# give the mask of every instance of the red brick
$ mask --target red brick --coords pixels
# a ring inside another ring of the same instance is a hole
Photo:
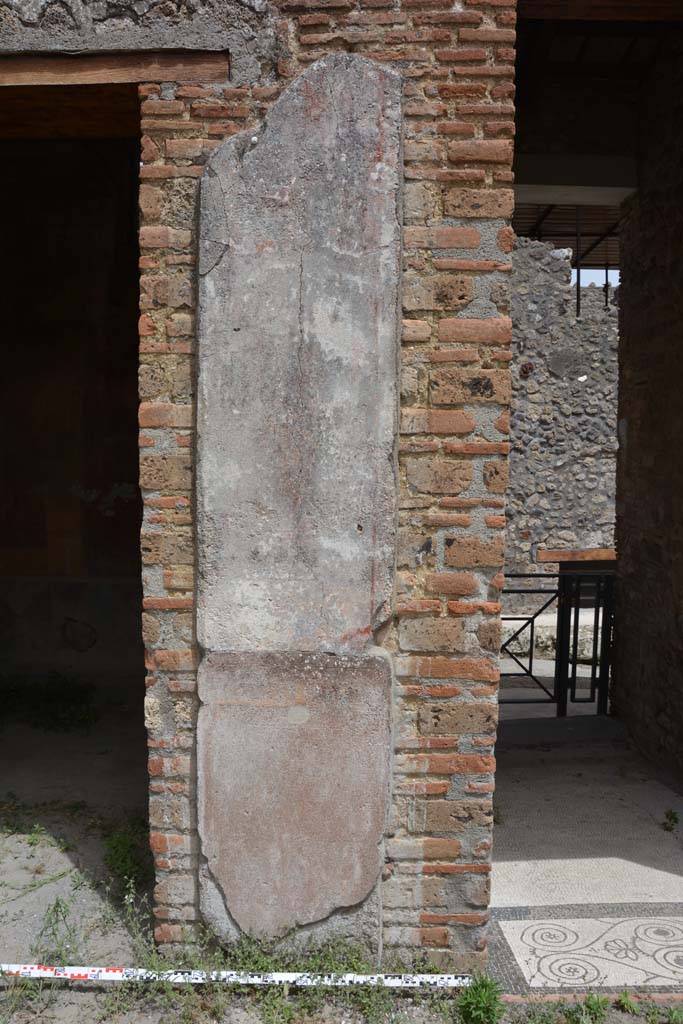
[[[202,165],[188,165],[178,166],[165,164],[163,165],[150,165],[142,167],[140,171],[140,179],[162,179],[187,177],[196,178],[201,177],[204,169]]]
[[[458,48],[439,50],[435,50],[435,56],[438,61],[447,62],[482,62],[487,59],[488,53],[486,49],[482,48],[463,48]]]
[[[481,260],[454,258],[435,258],[433,267],[437,270],[466,271],[474,273],[511,272],[512,268],[512,264],[494,260]]]
[[[458,163],[500,163],[512,165],[513,149],[511,141],[507,140],[472,140],[470,141],[453,141],[448,144],[448,157],[451,162]]]
[[[471,227],[409,227],[404,230],[404,240],[406,248],[477,248],[480,244],[481,239],[479,230]]]
[[[508,42],[515,43],[516,34],[514,30],[506,29],[482,28],[470,28],[464,27],[459,32],[459,39],[463,42],[490,42],[497,43]]]
[[[156,334],[156,326],[150,316],[143,314],[139,317],[138,326],[138,334],[142,337],[148,337]]]
[[[422,945],[427,947],[446,948],[450,946],[449,937],[449,933],[447,928],[431,927],[420,927],[420,940]]]
[[[143,597],[143,608],[154,610],[188,610],[193,608],[194,601],[192,597]]]
[[[479,588],[478,581],[473,574],[466,572],[459,573],[446,572],[442,573],[428,573],[425,579],[425,586],[427,590],[436,593],[463,596],[470,596],[476,594]]]
[[[484,135],[488,137],[505,138],[513,138],[515,133],[515,125],[513,121],[492,121],[484,124]]]
[[[156,669],[160,671],[179,671],[196,669],[198,662],[197,654],[193,649],[171,650],[163,650],[159,649],[153,650],[147,649],[145,656],[145,664],[148,669]]]
[[[437,123],[437,129],[442,135],[463,137],[467,138],[474,137],[475,131],[475,125],[469,122],[455,121],[442,121]]]
[[[490,871],[490,864],[473,864],[465,865],[443,864],[425,864],[423,868],[423,874],[441,874],[445,875],[452,874],[488,874]]]
[[[504,538],[499,536],[488,539],[482,539],[473,535],[469,535],[446,540],[445,561],[447,565],[457,568],[496,568],[504,564]]]
[[[510,430],[510,410],[506,410],[495,420],[495,427],[500,433],[509,434]]]
[[[191,243],[192,235],[190,231],[158,226],[142,226],[139,232],[139,239],[141,248],[168,248],[183,249],[188,247]]]
[[[495,759],[491,756],[476,754],[431,754],[421,754],[407,755],[407,759],[414,764],[417,769],[429,774],[452,774],[479,775],[493,772],[495,768]]]
[[[460,455],[471,455],[475,456],[495,454],[500,454],[505,455],[509,453],[509,442],[486,442],[482,441],[462,442],[448,441],[444,443],[444,448],[447,452]]]
[[[430,340],[432,330],[431,325],[427,321],[419,320],[403,320],[402,325],[402,340],[406,342],[421,342]]]
[[[150,832],[149,842],[152,852],[160,852],[158,853],[186,850],[189,852],[189,836],[169,833]]]
[[[439,95],[445,99],[474,98],[482,98],[486,96],[487,90],[486,85],[482,83],[462,82],[449,82],[440,84],[438,88]]]
[[[454,342],[468,344],[507,345],[511,344],[512,336],[512,323],[510,317],[501,317],[487,319],[445,318],[440,320],[438,326],[438,337],[441,342]]]
[[[421,13],[414,16],[413,20],[416,25],[427,24],[468,25],[475,25],[480,24],[482,17],[481,13],[469,12],[454,12],[449,9],[443,12]],[[460,38],[462,38],[462,28],[460,31]]]
[[[155,428],[170,427],[192,427],[192,407],[188,405],[165,403],[150,403],[142,402],[139,407],[139,423],[141,427]]]
[[[506,524],[505,515],[486,515],[484,519],[486,526],[493,529],[504,529]]]
[[[493,663],[484,658],[466,658],[450,659],[446,657],[424,657],[415,659],[417,663],[417,674],[423,677],[431,678],[466,679],[485,682],[497,682],[499,678],[499,670]]]
[[[448,601],[447,605],[449,613],[457,615],[470,615],[479,612],[489,615],[500,615],[501,607],[500,603],[494,602],[477,602],[455,601]]]
[[[462,410],[435,410],[406,408],[402,410],[401,429],[402,433],[427,433],[451,435],[472,433],[476,426],[476,422],[470,414]]]
[[[179,100],[164,100],[151,98],[144,101],[141,105],[141,113],[144,115],[155,115],[153,116],[179,114],[184,113],[185,107],[183,102]]]
[[[428,527],[444,527],[469,528],[472,524],[472,516],[460,513],[428,513],[423,518],[424,525]]]

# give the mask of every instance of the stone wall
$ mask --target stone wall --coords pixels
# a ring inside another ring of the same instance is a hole
[[[506,571],[516,572],[544,571],[536,562],[537,548],[605,548],[614,547],[615,485],[617,437],[617,387],[618,311],[613,291],[606,309],[603,289],[594,285],[582,289],[580,319],[576,318],[576,291],[571,285],[571,250],[555,250],[549,243],[518,237],[513,255],[512,296],[513,338],[510,481],[507,497]]]
[[[639,127],[639,190],[626,209],[622,230],[622,300],[620,312],[619,456],[617,498],[618,591],[616,659],[613,700],[617,713],[626,721],[637,744],[651,757],[680,771],[683,764],[683,521],[680,510],[683,499],[683,420],[680,405],[682,375],[680,357],[683,328],[683,213],[680,202],[683,173],[680,142],[683,137],[683,45],[680,34],[671,36],[648,83],[643,86]]]
[[[155,855],[157,940],[174,943],[199,919],[198,878],[205,855],[197,828],[196,726],[198,717],[194,513],[197,211],[198,185],[209,156],[225,139],[246,131],[239,144],[247,148],[277,98],[309,65],[333,52],[352,52],[398,70],[403,86],[402,198],[404,241],[400,446],[395,438],[398,478],[398,551],[390,614],[377,622],[373,639],[391,665],[393,705],[390,795],[373,906],[385,947],[407,958],[420,950],[452,968],[472,969],[485,961],[489,890],[503,532],[508,443],[512,178],[514,0],[469,0],[462,11],[436,0],[281,0],[260,14],[278,33],[277,63],[248,76],[239,52],[231,53],[231,65],[243,68],[240,84],[150,82],[140,87],[142,121],[140,383],[140,478],[145,507],[142,537],[152,842]],[[333,794],[339,778],[323,734],[312,734],[309,758],[320,766],[317,784]],[[321,698],[332,717],[340,688],[322,672]],[[344,153],[328,178],[331,190],[345,183]],[[328,100],[308,90],[311,117]],[[295,383],[306,386],[306,364],[303,353]],[[256,787],[269,787],[268,772],[251,780]],[[247,447],[260,437],[253,431],[243,437]],[[272,204],[287,202],[286,193],[276,192]]]

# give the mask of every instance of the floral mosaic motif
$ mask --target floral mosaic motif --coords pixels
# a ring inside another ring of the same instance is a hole
[[[530,987],[570,988],[590,985],[607,987],[630,986],[645,986],[664,987],[683,984],[683,918],[665,918],[599,919],[591,918],[581,919],[536,921],[501,921],[500,926]]]

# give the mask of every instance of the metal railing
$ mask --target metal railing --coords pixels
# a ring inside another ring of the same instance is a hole
[[[500,703],[554,703],[559,717],[566,716],[569,703],[596,703],[596,714],[606,714],[608,709],[614,618],[614,571],[585,570],[580,571],[562,571],[557,574],[506,574],[506,585],[503,594],[518,601],[521,595],[537,599],[538,606],[535,610],[517,614],[502,614],[503,622],[519,623],[501,646],[501,656],[511,658],[517,669],[500,673],[502,678],[510,677],[530,679],[546,696],[501,697]],[[534,665],[537,618],[556,605],[556,642],[552,691],[539,676]],[[588,612],[591,624],[588,654],[581,652],[581,611]],[[514,650],[512,646],[528,636],[528,653]],[[587,667],[588,673],[579,674],[579,666]],[[586,696],[579,695],[582,689],[586,690]],[[532,581],[524,586],[521,581]]]

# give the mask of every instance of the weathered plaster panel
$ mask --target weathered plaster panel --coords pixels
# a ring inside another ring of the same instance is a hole
[[[272,939],[294,927],[320,921],[336,909],[361,902],[373,888],[381,871],[383,834],[389,791],[391,668],[388,655],[376,651],[360,658],[317,654],[208,654],[201,664],[199,682],[201,705],[198,728],[199,824],[205,867],[204,876],[223,897],[226,917],[247,933]],[[211,906],[211,894],[203,883],[203,906]],[[221,921],[215,906],[210,916]]]
[[[261,134],[236,136],[214,152],[202,180],[200,239],[198,435],[199,641],[206,649],[229,651],[362,651],[388,613],[393,582],[396,489],[397,319],[400,243],[399,195],[401,111],[399,75],[362,58],[337,54],[313,65],[279,98]]]
[[[230,52],[231,84],[237,85],[250,83],[271,72],[275,61],[275,35],[266,0],[0,0],[0,53],[63,52],[96,52],[170,49],[193,50],[226,50]]]

